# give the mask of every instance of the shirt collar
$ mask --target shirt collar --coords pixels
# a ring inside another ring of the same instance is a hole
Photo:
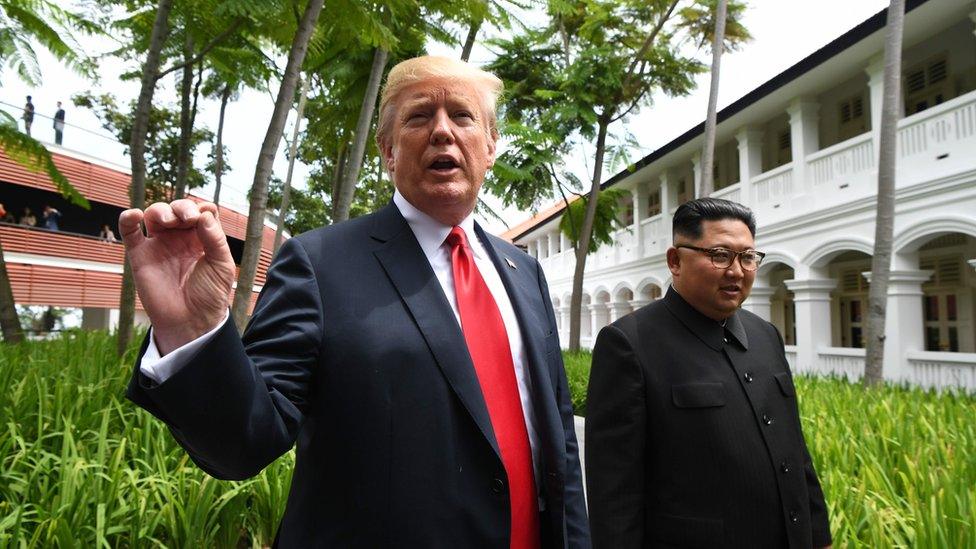
[[[744,327],[737,312],[726,319],[726,323],[724,327],[718,322],[704,315],[689,304],[674,288],[670,287],[664,298],[665,304],[669,311],[677,317],[690,330],[694,333],[707,345],[715,350],[721,350],[725,342],[726,333],[732,336],[744,349],[748,349],[748,341]]]
[[[444,243],[452,227],[438,221],[414,206],[396,189],[393,198],[394,203],[410,227],[426,256],[433,257]],[[465,233],[475,257],[485,258],[484,251],[474,229],[473,212],[468,214],[459,224]]]

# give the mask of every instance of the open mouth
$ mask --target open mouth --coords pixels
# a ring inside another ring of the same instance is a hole
[[[458,163],[452,159],[446,158],[442,158],[436,160],[429,165],[428,169],[438,172],[443,173],[447,173],[459,167]]]
[[[720,288],[721,291],[728,294],[737,294],[741,292],[741,288],[738,286],[724,286]]]

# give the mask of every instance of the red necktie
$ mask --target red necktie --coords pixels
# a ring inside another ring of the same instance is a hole
[[[539,548],[540,544],[539,522],[532,456],[507,333],[501,314],[489,289],[476,266],[464,231],[455,225],[446,240],[451,249],[452,265],[457,302],[464,337],[478,377],[508,479],[511,511],[511,549]]]

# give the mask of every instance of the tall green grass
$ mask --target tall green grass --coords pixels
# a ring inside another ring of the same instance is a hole
[[[164,425],[123,398],[135,351],[120,360],[114,354],[114,340],[104,333],[76,332],[51,341],[0,347],[0,547],[258,547],[270,545],[287,496],[294,459],[290,452],[253,479],[243,482],[219,482],[202,473],[174,442]],[[891,387],[868,391],[838,379],[796,378],[805,434],[827,496],[836,547],[976,548],[976,398]],[[586,353],[565,356],[574,407],[584,413],[590,357]]]
[[[840,379],[797,376],[795,380],[805,437],[824,490],[829,510],[835,547],[872,548],[905,547],[924,549],[976,548],[976,397],[954,393],[938,393],[888,385],[872,391]],[[585,416],[586,392],[591,356],[584,352],[564,356],[575,411]]]
[[[196,467],[174,441],[162,423],[124,399],[124,389],[133,366],[135,347],[121,360],[115,356],[115,340],[106,334],[78,331],[55,340],[0,347],[0,547],[229,547],[270,545],[285,502],[294,461],[292,453],[282,457],[259,476],[246,482],[221,482],[209,477]]]

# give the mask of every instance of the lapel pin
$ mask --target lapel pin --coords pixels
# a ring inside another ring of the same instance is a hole
[[[512,269],[516,269],[517,271],[517,267],[516,265],[510,258],[506,257],[505,259],[507,263]]]

